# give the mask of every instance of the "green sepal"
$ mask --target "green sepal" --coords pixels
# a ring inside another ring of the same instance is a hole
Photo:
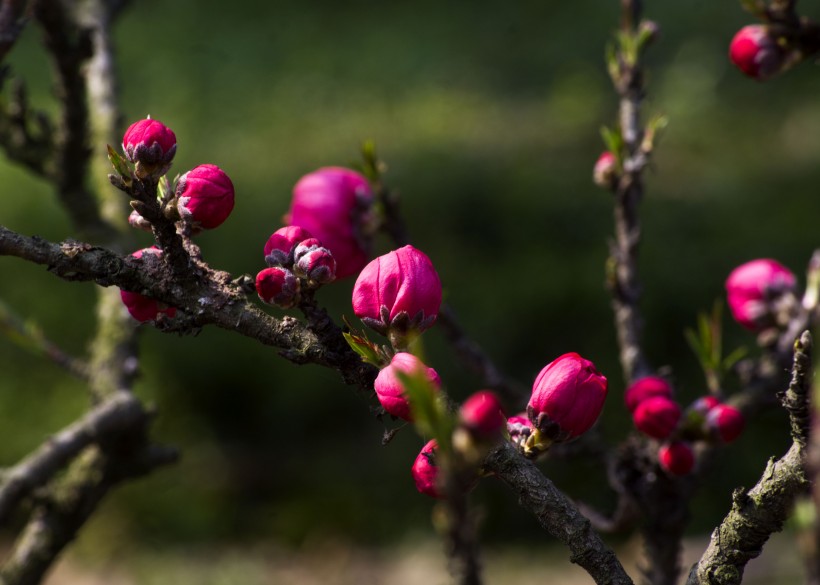
[[[132,179],[132,172],[128,162],[109,145],[107,145],[107,150],[108,158],[116,172],[125,179]]]

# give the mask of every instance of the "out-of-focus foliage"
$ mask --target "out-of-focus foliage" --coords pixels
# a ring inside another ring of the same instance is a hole
[[[199,237],[206,261],[239,275],[263,269],[262,246],[287,210],[291,188],[300,176],[320,166],[353,162],[363,139],[373,138],[390,167],[385,180],[400,189],[414,244],[431,256],[445,285],[445,294],[468,330],[506,370],[528,387],[542,366],[567,350],[588,356],[610,380],[611,392],[600,426],[613,443],[630,431],[603,272],[612,220],[610,196],[591,185],[592,166],[602,149],[598,128],[614,121],[615,103],[603,61],[604,45],[617,21],[618,3],[577,2],[294,2],[136,1],[117,28],[126,121],[150,115],[172,127],[179,141],[172,174],[209,161],[227,170],[236,187],[236,209],[224,226]],[[384,426],[369,413],[370,402],[346,388],[332,371],[290,365],[265,346],[210,328],[194,339],[164,335],[146,328],[139,392],[156,403],[161,413],[156,436],[183,448],[182,463],[115,493],[92,529],[104,535],[135,533],[151,541],[228,539],[263,536],[298,543],[316,532],[337,533],[365,541],[384,540],[412,526],[429,531],[429,500],[416,495],[408,470],[423,441],[406,427],[388,447],[379,446]],[[756,257],[775,257],[799,274],[820,240],[816,226],[820,217],[820,111],[817,68],[809,63],[767,84],[753,83],[728,65],[727,42],[748,19],[736,3],[697,1],[647,5],[663,32],[651,53],[647,114],[666,113],[671,121],[657,150],[645,200],[642,257],[647,348],[653,364],[671,366],[683,405],[702,393],[706,385],[682,332],[723,293],[723,281],[733,266]],[[86,403],[82,386],[0,338],[0,464],[6,465],[77,415]],[[0,257],[0,296],[68,349],[80,354],[90,339],[94,286],[63,283],[40,268]],[[703,489],[694,528],[709,528],[726,508],[731,488],[752,483],[767,458],[782,452],[788,436],[783,416],[775,412],[758,421],[719,460],[724,470]],[[55,240],[73,236],[65,215],[47,185],[1,162],[0,224]],[[539,528],[491,478],[476,491],[487,504],[486,538],[515,539]],[[53,111],[46,61],[32,27],[10,56],[14,71],[28,79],[34,104]],[[547,474],[571,495],[609,506],[601,470],[595,463],[545,462]],[[481,384],[458,364],[435,328],[425,334],[426,356],[454,397],[461,400]],[[336,315],[352,317],[349,280],[330,285],[318,295]],[[754,341],[728,320],[724,339],[727,351]],[[526,403],[508,405],[512,414]]]

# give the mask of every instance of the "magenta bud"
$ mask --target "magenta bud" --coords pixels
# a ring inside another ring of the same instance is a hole
[[[436,463],[437,444],[435,440],[430,440],[422,449],[413,464],[411,471],[417,490],[421,493],[434,498],[440,498],[441,496],[436,485],[439,469]]]
[[[725,443],[730,443],[739,437],[745,426],[745,419],[742,413],[737,409],[729,405],[723,404],[718,404],[707,413],[705,425],[708,432],[713,436]]]
[[[673,475],[680,476],[688,474],[693,469],[695,461],[694,453],[692,448],[688,443],[680,441],[677,441],[661,446],[658,453],[658,458],[660,465],[664,470]]]
[[[732,63],[746,75],[760,81],[766,80],[781,71],[786,59],[786,53],[768,27],[764,25],[748,25],[739,30],[730,43],[729,56]]]
[[[728,305],[735,320],[744,327],[750,330],[760,330],[773,321],[771,302],[787,292],[793,291],[796,283],[795,275],[786,267],[774,260],[768,259],[757,259],[738,266],[730,274],[725,283]]]
[[[178,199],[177,208],[181,218],[187,222],[195,229],[213,229],[222,224],[230,214],[234,206],[234,186],[228,175],[217,166],[212,164],[202,164],[182,175],[177,183],[176,195]]]
[[[633,421],[637,429],[650,437],[661,440],[669,437],[676,429],[681,416],[680,406],[672,399],[665,397],[659,396],[646,399],[638,405],[633,414]]]
[[[267,304],[274,305],[284,309],[292,308],[300,302],[300,281],[290,270],[280,267],[268,267],[257,274],[255,285],[259,298]]]
[[[275,231],[268,239],[264,247],[264,259],[269,266],[279,266],[290,267],[293,262],[293,255],[296,245],[305,240],[312,238],[312,235],[306,230],[297,226],[286,226]]]
[[[607,379],[599,373],[594,364],[575,353],[568,353],[561,356],[543,368],[536,378],[527,408],[527,414],[535,429],[552,442],[568,441],[586,432],[596,421],[603,407],[607,391]]]
[[[373,193],[369,183],[363,175],[349,169],[337,167],[325,167],[301,177],[294,188],[288,223],[304,228],[321,241],[324,247],[330,250],[337,263],[337,278],[344,278],[360,271],[368,261],[371,236],[367,226],[372,223]]]
[[[131,227],[145,231],[152,232],[152,227],[150,222],[149,222],[135,210],[132,210],[128,218],[128,222]]]
[[[138,293],[122,290],[120,292],[122,301],[131,316],[138,321],[143,322],[156,320],[161,313],[172,319],[175,315],[177,309]],[[162,250],[156,247],[151,247],[136,251],[131,255],[135,258],[140,259],[146,254],[157,256],[161,256]]]
[[[334,280],[337,266],[332,254],[327,248],[321,247],[317,239],[313,238],[304,241],[297,245],[294,251],[294,262],[293,269],[295,274],[299,277],[306,280],[310,286],[326,284]]]
[[[670,384],[665,379],[655,376],[649,376],[640,379],[632,383],[625,392],[624,398],[628,410],[633,413],[639,404],[648,398],[661,396],[668,398],[672,398],[672,389]]]
[[[122,146],[125,157],[129,162],[137,164],[136,172],[138,177],[143,178],[151,177],[157,178],[165,174],[168,170],[176,152],[176,138],[174,132],[157,120],[147,118],[133,123],[126,131],[123,137]]]
[[[462,405],[459,412],[461,423],[475,438],[483,440],[492,440],[499,437],[506,424],[506,419],[500,402],[494,393],[488,390],[482,390],[471,395]]]
[[[433,387],[438,390],[441,384],[439,376],[435,370],[426,366],[421,360],[412,354],[403,352],[399,352],[394,355],[389,365],[381,369],[374,382],[374,388],[378,399],[385,411],[395,417],[412,422],[410,404],[406,397],[403,385],[396,372],[400,372],[410,375],[418,373],[422,373]]]
[[[609,151],[605,151],[599,157],[594,166],[593,173],[593,180],[596,185],[600,187],[609,189],[615,186],[618,176],[618,167],[617,160],[614,154]]]
[[[442,298],[442,286],[438,275],[429,258],[422,251],[408,245],[375,259],[365,266],[354,284],[352,301],[354,313],[368,326],[385,335],[392,329],[404,335],[412,330],[419,333],[430,327],[436,321]]]

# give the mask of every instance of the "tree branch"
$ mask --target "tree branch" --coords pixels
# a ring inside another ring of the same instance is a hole
[[[486,458],[484,466],[508,485],[518,496],[520,505],[535,515],[541,525],[553,536],[565,544],[571,551],[570,561],[584,568],[592,577],[597,585],[632,585],[633,581],[628,576],[614,553],[591,527],[589,520],[583,517],[573,503],[542,474],[533,463],[524,458],[506,441]]]

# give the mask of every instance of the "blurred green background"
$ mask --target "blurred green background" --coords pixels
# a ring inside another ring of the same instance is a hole
[[[591,185],[591,168],[602,148],[598,128],[613,121],[617,104],[603,65],[603,49],[617,21],[619,3],[588,0],[569,2],[289,2],[135,1],[116,29],[124,111],[129,122],[149,114],[172,127],[178,137],[177,172],[208,161],[225,168],[237,186],[237,206],[227,224],[199,238],[206,261],[233,274],[255,273],[263,267],[261,247],[288,207],[291,188],[300,176],[322,166],[355,162],[362,139],[373,138],[389,165],[388,182],[400,190],[413,241],[432,258],[445,285],[446,296],[473,337],[516,379],[528,386],[540,368],[561,353],[575,350],[596,362],[612,384],[601,430],[614,444],[632,427],[620,397],[623,390],[603,269],[612,228],[610,196]],[[408,470],[423,441],[407,428],[386,448],[379,445],[384,426],[369,413],[368,403],[328,370],[290,365],[267,347],[210,327],[193,339],[144,330],[140,394],[160,408],[155,437],[183,449],[182,462],[114,493],[89,528],[90,540],[112,552],[136,539],[148,546],[268,539],[292,547],[324,534],[366,544],[397,542],[413,531],[430,533],[430,501],[415,493]],[[684,405],[703,392],[702,375],[682,333],[722,292],[723,281],[733,266],[756,257],[775,257],[801,275],[818,238],[820,166],[820,107],[816,66],[810,62],[767,84],[751,82],[731,67],[725,55],[733,33],[750,20],[736,2],[647,2],[647,15],[661,24],[661,41],[650,50],[646,114],[663,113],[671,118],[648,176],[640,270],[643,277],[646,347],[654,365],[671,367]],[[55,368],[0,337],[0,464],[10,464],[86,408],[84,389]],[[60,282],[39,267],[0,257],[0,298],[66,348],[81,355],[90,341],[93,285]],[[705,534],[726,511],[732,487],[754,484],[766,459],[785,450],[788,429],[780,412],[753,422],[739,441],[726,449],[695,507],[692,532]],[[2,160],[0,224],[57,241],[73,233],[49,186]],[[516,542],[540,531],[503,488],[488,479],[475,492],[485,508],[483,538],[490,542]],[[9,61],[27,81],[34,106],[54,111],[48,63],[39,45],[39,32],[30,25]],[[600,469],[580,461],[546,462],[543,469],[568,493],[606,508],[612,504]],[[463,370],[435,328],[424,336],[429,359],[457,400],[479,388],[481,382]],[[349,279],[322,290],[319,298],[337,315],[351,315]],[[727,348],[754,341],[726,319]]]

